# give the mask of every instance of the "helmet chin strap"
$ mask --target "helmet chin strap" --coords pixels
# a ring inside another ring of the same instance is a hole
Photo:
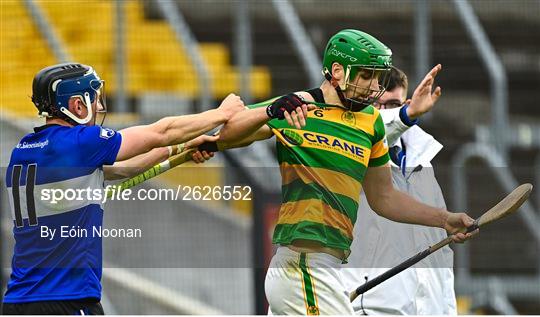
[[[89,93],[84,93],[84,96],[77,95],[72,97],[79,97],[83,98],[83,102],[88,110],[85,118],[79,118],[72,113],[65,107],[60,107],[60,111],[74,121],[79,124],[85,124],[89,122],[92,118],[92,111],[90,97]]]
[[[338,80],[332,76],[332,75],[326,68],[323,72],[325,79],[329,81],[336,91],[337,94],[342,104],[350,111],[357,112],[362,110],[366,107],[369,106],[362,102],[356,101],[352,99],[348,98],[346,98],[342,89],[339,84]]]
[[[100,124],[98,125],[103,126],[104,122],[106,118],[107,112],[105,111],[103,112],[101,113],[103,113],[103,117]],[[96,113],[96,117],[97,119],[97,115]]]

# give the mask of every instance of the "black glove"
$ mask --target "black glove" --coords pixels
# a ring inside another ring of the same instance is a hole
[[[211,152],[216,152],[220,151],[218,149],[217,142],[206,142],[199,145],[197,149],[202,152],[202,151]]]
[[[273,119],[277,119],[281,120],[285,118],[284,113],[288,112],[289,114],[297,109],[297,107],[301,107],[304,103],[304,102],[300,97],[293,93],[289,94],[281,97],[276,100],[270,105],[266,109],[267,115]]]

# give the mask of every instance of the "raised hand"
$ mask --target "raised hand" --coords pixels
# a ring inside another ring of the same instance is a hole
[[[218,110],[222,111],[228,121],[235,113],[245,110],[245,106],[244,103],[240,97],[232,93],[231,93],[224,99],[218,108]]]
[[[441,95],[441,89],[438,85],[433,92],[433,85],[436,77],[439,72],[443,67],[439,64],[434,67],[431,70],[424,78],[415,90],[413,94],[412,98],[407,109],[407,114],[409,118],[414,119],[418,117],[431,110]]]

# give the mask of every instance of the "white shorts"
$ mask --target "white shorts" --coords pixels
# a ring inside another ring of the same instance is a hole
[[[341,265],[341,260],[325,253],[300,253],[292,250],[287,247],[279,247],[270,264],[265,281],[265,290],[272,314],[281,315],[353,315],[354,311],[346,290],[340,278],[339,272]]]

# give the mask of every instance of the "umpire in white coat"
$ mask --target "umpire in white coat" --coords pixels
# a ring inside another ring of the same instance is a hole
[[[442,148],[442,145],[416,125],[416,120],[411,120],[407,114],[407,106],[403,106],[407,91],[407,76],[396,67],[392,72],[387,90],[375,106],[379,107],[385,125],[392,163],[392,175],[394,186],[425,203],[437,207],[446,208],[443,196],[434,174],[431,161]],[[353,303],[356,314],[379,315],[457,315],[454,289],[453,262],[453,251],[447,246],[417,264],[386,281],[357,298]],[[446,232],[442,229],[393,222],[377,215],[369,206],[364,195],[361,196],[358,214],[358,221],[354,229],[354,238],[347,268],[342,270],[343,280],[349,291],[370,280],[409,257],[446,237]]]

